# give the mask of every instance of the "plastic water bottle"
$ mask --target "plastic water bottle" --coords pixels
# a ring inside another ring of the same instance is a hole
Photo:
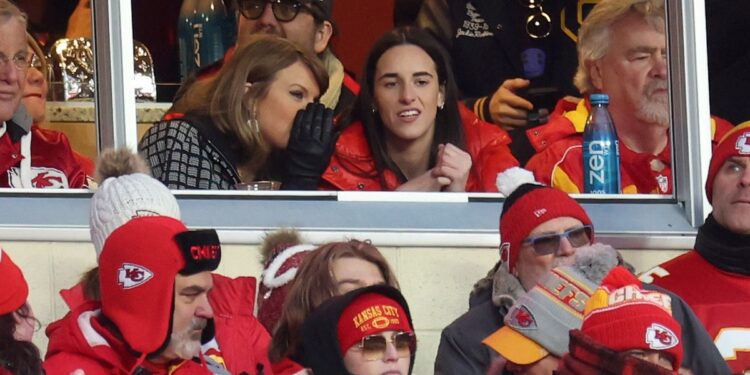
[[[196,12],[196,0],[184,0],[181,6],[178,20],[177,29],[179,54],[180,68],[180,77],[183,82],[199,65],[197,62],[198,58],[194,46],[193,25]]]
[[[182,81],[196,69],[209,65],[222,58],[226,50],[235,43],[236,33],[235,17],[230,13],[222,0],[183,0],[178,21],[178,34],[180,54],[180,71]]]
[[[194,40],[199,40],[199,60],[197,66],[202,67],[209,65],[222,58],[225,52],[230,46],[225,34],[233,23],[233,18],[228,12],[222,0],[197,0],[197,11],[193,25]]]
[[[583,136],[584,192],[595,194],[620,194],[620,163],[618,139],[614,125],[608,109],[609,98],[607,94],[598,93],[590,95],[591,111],[587,120]]]

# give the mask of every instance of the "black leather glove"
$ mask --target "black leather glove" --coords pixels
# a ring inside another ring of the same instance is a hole
[[[317,188],[320,177],[328,166],[335,144],[333,133],[333,110],[325,108],[321,103],[311,103],[303,110],[298,111],[293,124],[289,141],[285,152],[284,169],[281,190],[313,190]]]

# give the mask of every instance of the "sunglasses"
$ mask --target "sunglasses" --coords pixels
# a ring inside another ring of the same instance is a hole
[[[362,352],[363,356],[366,361],[370,361],[381,360],[385,357],[387,348],[387,343],[391,343],[395,346],[399,358],[409,358],[416,350],[416,336],[411,332],[400,331],[392,334],[390,339],[378,334],[364,337],[357,346]]]
[[[543,0],[518,0],[523,7],[531,9],[533,13],[527,17],[525,28],[528,36],[535,39],[541,39],[549,36],[552,28],[551,18],[543,9],[542,4]]]
[[[522,242],[522,245],[531,245],[534,249],[537,255],[543,255],[556,254],[559,250],[562,238],[567,238],[572,247],[580,247],[590,244],[591,240],[593,237],[593,225],[583,225],[585,226],[569,229],[562,233],[558,234],[549,234],[532,237],[529,237]]]
[[[307,11],[315,16],[311,9],[305,6],[302,1],[298,0],[238,0],[239,11],[244,17],[251,20],[255,20],[261,17],[267,4],[271,3],[272,12],[277,21],[284,22],[289,22],[296,18],[300,11]]]

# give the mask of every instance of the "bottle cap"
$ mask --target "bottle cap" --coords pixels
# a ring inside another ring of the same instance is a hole
[[[608,94],[602,93],[595,93],[590,95],[589,99],[592,105],[599,104],[607,104],[609,103],[609,99]]]

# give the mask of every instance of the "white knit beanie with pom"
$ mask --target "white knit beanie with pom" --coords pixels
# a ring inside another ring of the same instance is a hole
[[[103,152],[97,163],[97,177],[99,181],[99,186],[92,198],[89,224],[91,236],[97,255],[98,259],[106,240],[113,231],[133,218],[148,216],[167,216],[180,220],[180,210],[176,199],[167,187],[148,174],[148,168],[139,156],[128,149],[124,148]]]

